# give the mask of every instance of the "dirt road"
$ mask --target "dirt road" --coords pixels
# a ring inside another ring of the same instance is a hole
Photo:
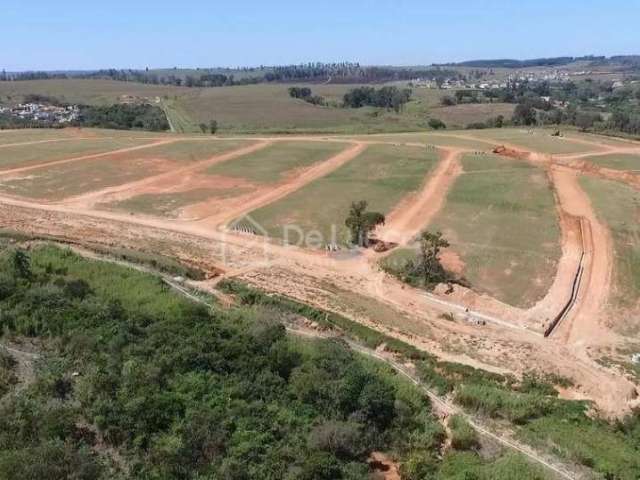
[[[463,172],[459,159],[466,150],[458,149],[442,149],[443,158],[434,171],[430,174],[421,191],[403,200],[387,217],[385,224],[376,231],[376,237],[384,241],[397,243],[402,246],[407,244],[418,235],[421,230],[430,223],[441,208],[445,201],[447,193],[457,178]]]

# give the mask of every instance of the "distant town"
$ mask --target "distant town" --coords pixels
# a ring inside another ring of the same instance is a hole
[[[65,124],[71,123],[79,119],[80,112],[78,105],[60,106],[47,105],[38,103],[23,103],[12,107],[4,107],[0,106],[0,114],[8,115],[22,120],[29,121]]]

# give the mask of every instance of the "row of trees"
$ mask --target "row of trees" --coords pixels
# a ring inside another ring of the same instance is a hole
[[[388,86],[377,89],[373,87],[363,86],[351,90],[344,95],[343,102],[345,107],[354,108],[359,108],[365,106],[371,106],[389,109],[393,109],[396,112],[400,112],[402,108],[410,99],[412,93],[410,89],[400,89],[394,86]]]

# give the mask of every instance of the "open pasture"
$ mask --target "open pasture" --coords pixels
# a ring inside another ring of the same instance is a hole
[[[150,176],[168,172],[195,162],[205,160],[249,144],[251,142],[240,141],[200,140],[190,141],[186,140],[133,151],[107,155],[96,158],[42,167],[15,175],[0,181],[0,190],[15,195],[55,201],[108,187],[139,180]],[[87,145],[94,144],[93,140],[87,141]]]
[[[552,189],[544,172],[538,168],[525,163],[515,162],[490,155],[466,155],[462,160],[464,171],[449,193],[444,207],[428,230],[442,231],[463,265],[462,274],[468,279],[475,290],[489,294],[511,305],[522,307],[530,306],[546,293],[552,282],[560,252],[560,234]]]
[[[369,204],[369,209],[387,214],[407,195],[419,189],[424,182],[426,176],[438,161],[438,153],[421,147],[394,146],[388,145],[371,145],[360,155],[342,167],[281,200],[250,213],[250,217],[262,227],[271,237],[283,238],[283,228],[288,225],[294,225],[300,228],[306,235],[313,231],[318,232],[322,237],[319,243],[332,243],[334,239],[332,226],[335,226],[335,243],[346,244],[348,240],[348,232],[344,224],[351,202],[365,199]],[[297,238],[289,238],[293,242],[297,242]]]

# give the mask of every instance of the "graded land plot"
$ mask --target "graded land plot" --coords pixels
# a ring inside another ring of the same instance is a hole
[[[134,151],[105,156],[97,158],[37,168],[0,181],[0,190],[8,194],[55,201],[108,187],[139,180],[151,176],[163,173],[240,148],[251,143],[243,141],[200,140],[192,141],[185,140]]]
[[[529,307],[545,295],[554,278],[556,265],[561,253],[559,229],[553,191],[544,172],[538,168],[525,163],[507,160],[491,155],[465,155],[462,160],[464,172],[458,179],[449,193],[443,209],[429,227],[429,231],[442,231],[445,237],[451,244],[451,250],[460,257],[455,259],[456,267],[469,281],[474,290],[488,294],[508,304],[520,307]],[[411,256],[411,252],[405,248],[396,252],[386,261],[403,260]]]
[[[586,157],[583,159],[598,166],[616,170],[639,172],[640,174],[640,153],[634,154],[615,153],[613,154],[601,155]]]
[[[266,231],[268,235],[277,238],[283,238],[285,226],[297,226],[306,236],[313,232],[319,232],[318,248],[327,243],[347,244],[348,240],[348,232],[344,224],[351,202],[365,200],[369,203],[369,210],[376,211],[387,214],[407,195],[419,189],[425,181],[427,173],[438,163],[438,153],[421,147],[394,146],[388,145],[371,145],[362,154],[328,175],[315,181],[283,199],[272,204],[251,212],[249,216]],[[295,234],[288,240],[294,243],[299,240]]]
[[[614,280],[612,300],[614,305],[623,309],[636,308],[640,307],[640,193],[631,187],[614,181],[590,177],[581,176],[580,183],[587,193],[600,220],[610,229],[614,245]],[[613,324],[625,323],[625,317]],[[636,320],[635,325],[636,330],[640,325],[640,321]]]
[[[278,141],[263,149],[236,159],[231,162],[226,162],[212,166],[206,170],[206,174],[230,177],[239,177],[258,184],[278,182],[283,179],[286,175],[320,161],[325,160],[347,148],[350,144],[346,143],[315,141],[300,141],[282,142]]]
[[[66,141],[74,138],[85,137],[85,131],[78,129],[70,129],[28,129],[6,130],[0,130],[0,148],[6,145],[43,141],[49,141],[56,140]]]
[[[296,172],[328,159],[349,147],[349,143],[302,141],[278,141],[262,149],[235,159],[217,164],[205,169],[199,174],[193,177],[185,188],[168,192],[150,192],[108,205],[107,208],[123,209],[132,212],[175,217],[183,207],[188,216],[202,217],[222,209],[228,200],[234,200],[283,181],[295,176]]]
[[[530,130],[519,128],[503,128],[501,129],[493,129],[473,130],[465,131],[465,135],[478,138],[478,139],[493,140],[496,144],[505,143],[514,145],[530,151],[548,154],[566,154],[587,152],[597,150],[597,146],[575,142],[568,138],[564,137],[555,137],[551,135],[554,131],[546,129],[540,129]]]
[[[27,145],[0,147],[0,170],[8,170],[14,168],[25,167],[79,157],[88,156],[143,145],[153,140],[128,137],[118,137],[116,138],[102,138],[79,140],[72,140],[61,142],[42,143]]]
[[[430,132],[418,133],[405,133],[372,135],[352,136],[347,137],[357,140],[372,142],[381,142],[399,144],[397,145],[416,143],[441,147],[465,148],[463,149],[487,151],[491,149],[496,144],[488,140],[484,140],[464,137],[464,132],[451,133],[451,135],[434,133]],[[345,137],[334,137],[337,138],[347,138]]]

